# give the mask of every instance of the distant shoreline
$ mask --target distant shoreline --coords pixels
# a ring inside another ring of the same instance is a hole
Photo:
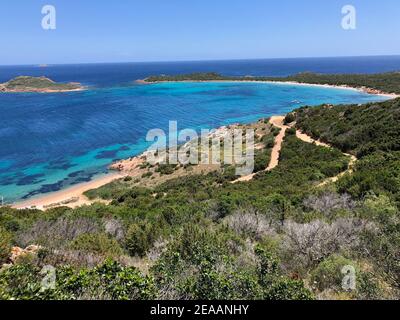
[[[384,92],[384,91],[371,88],[363,87],[354,87],[346,85],[335,85],[325,84],[307,83],[292,81],[285,81],[263,80],[201,80],[183,80],[171,81],[167,80],[163,81],[154,81],[150,82],[145,79],[139,79],[134,82],[140,84],[144,84],[148,85],[160,83],[216,83],[261,83],[272,84],[285,85],[306,86],[315,87],[330,88],[351,90],[365,93],[373,95],[382,96],[387,97],[393,99],[400,97],[399,94]]]

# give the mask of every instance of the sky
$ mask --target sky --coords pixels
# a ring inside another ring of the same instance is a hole
[[[0,65],[74,63],[163,61],[241,59],[353,56],[370,55],[400,55],[400,0],[394,0],[238,0],[44,0],[1,0],[0,21]],[[53,5],[56,10],[56,30],[46,30],[42,29],[42,9],[43,5]],[[351,4],[356,10],[356,30],[346,30],[342,28],[342,7]]]

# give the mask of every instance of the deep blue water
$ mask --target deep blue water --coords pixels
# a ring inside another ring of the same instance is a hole
[[[215,71],[228,75],[275,75],[280,76],[306,71],[334,73],[351,72],[378,72],[400,70],[400,57],[383,57],[379,58],[313,59],[297,59],[211,62],[106,64],[49,66],[45,68],[34,66],[14,66],[0,67],[0,83],[19,75],[47,76],[57,81],[77,81],[89,86],[89,91],[49,94],[0,94],[0,194],[9,202],[59,190],[68,186],[90,180],[95,176],[106,172],[106,167],[114,160],[135,155],[146,149],[149,143],[144,140],[148,130],[156,128],[167,130],[169,120],[178,120],[178,129],[191,128],[214,127],[235,122],[249,122],[265,116],[284,113],[302,105],[317,105],[323,103],[359,103],[382,100],[383,98],[349,90],[274,84],[248,83],[177,83],[146,85],[136,85],[134,80],[154,74],[170,74],[199,71]]]

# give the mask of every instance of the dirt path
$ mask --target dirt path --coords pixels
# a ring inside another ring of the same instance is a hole
[[[331,148],[331,146],[325,143],[318,140],[316,140],[312,138],[306,134],[301,132],[302,131],[296,130],[296,137],[301,140],[308,143],[313,143],[317,145],[317,146],[328,147],[326,148]]]
[[[287,129],[291,128],[294,124],[288,125],[284,125],[284,120],[285,116],[272,116],[269,121],[272,125],[281,129],[280,133],[275,137],[275,143],[271,153],[270,161],[267,167],[264,171],[270,171],[276,167],[279,163],[279,158],[282,145]],[[342,153],[346,156],[350,157],[350,161],[347,170],[342,172],[336,176],[327,179],[317,186],[323,186],[331,182],[335,182],[341,177],[347,173],[351,173],[353,171],[353,167],[357,159],[355,156],[346,153]],[[296,130],[296,137],[301,140],[308,143],[313,143],[319,146],[329,148],[333,148],[330,145],[318,140],[316,140],[306,134],[301,132],[300,130]],[[256,174],[257,173],[253,173],[253,174],[242,177],[232,182],[233,183],[251,181]]]
[[[275,137],[275,143],[273,148],[272,148],[270,160],[269,164],[266,170],[267,171],[269,171],[275,168],[279,163],[279,158],[282,146],[283,141],[286,134],[286,130],[290,127],[286,125],[284,125],[284,116],[274,116],[270,118],[270,123],[276,127],[280,128],[281,130],[279,134]]]
[[[290,127],[283,124],[285,116],[274,116],[270,118],[269,123],[276,127],[280,128],[281,130],[275,138],[275,142],[273,147],[271,153],[270,161],[265,171],[270,171],[276,167],[279,163],[279,157],[286,131]],[[252,174],[241,177],[232,182],[233,183],[251,181],[256,174],[257,173],[252,173]]]
[[[270,161],[265,171],[270,171],[276,167],[279,163],[279,157],[286,131],[290,127],[283,124],[285,116],[272,116],[269,121],[270,124],[281,129],[279,133],[275,138],[275,142],[273,147],[271,153]],[[256,174],[257,173],[252,173],[252,174],[241,177],[232,182],[233,183],[251,181]]]
[[[324,181],[317,186],[319,187],[323,186],[329,183],[338,181],[341,177],[348,173],[352,173],[354,165],[357,160],[358,159],[354,156],[346,153],[342,153],[345,155],[349,157],[350,157],[350,161],[348,165],[348,169],[344,171],[333,177],[328,178]]]

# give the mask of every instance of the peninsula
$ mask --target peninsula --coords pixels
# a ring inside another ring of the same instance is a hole
[[[138,82],[143,83],[172,82],[192,81],[197,82],[224,81],[232,81],[251,82],[255,81],[262,82],[284,83],[293,84],[308,85],[329,86],[343,88],[349,88],[358,90],[372,94],[382,94],[397,97],[400,93],[400,72],[394,72],[370,74],[321,74],[309,72],[305,72],[285,77],[272,77],[264,76],[260,77],[246,76],[236,77],[238,76],[226,76],[213,72],[206,73],[197,73],[173,75],[165,75],[151,76]]]

